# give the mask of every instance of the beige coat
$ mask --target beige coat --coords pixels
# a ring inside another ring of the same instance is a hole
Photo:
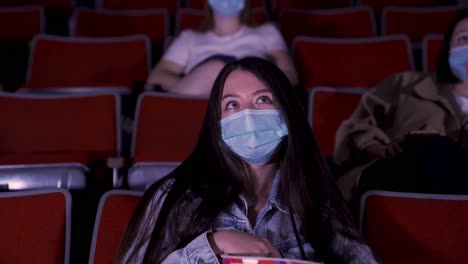
[[[443,135],[458,139],[463,117],[452,93],[453,85],[440,85],[435,81],[434,77],[427,73],[406,72],[393,75],[384,80],[374,89],[363,95],[357,108],[348,120],[344,121],[337,131],[334,159],[337,164],[349,168],[364,164],[363,150],[371,144],[385,144],[391,142],[401,142],[408,133],[415,130],[437,130]],[[342,179],[347,186],[353,181],[355,185],[360,172],[354,174],[354,179]]]

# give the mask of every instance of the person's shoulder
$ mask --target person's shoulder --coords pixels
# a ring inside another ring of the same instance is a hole
[[[253,27],[256,31],[260,32],[264,32],[267,33],[273,31],[279,31],[276,25],[270,22],[266,22],[260,25],[256,25],[258,26]]]
[[[426,72],[422,72],[407,71],[401,72],[394,73],[390,75],[377,85],[377,88],[383,88],[387,87],[398,88],[396,87],[405,88],[409,88],[419,84],[423,82],[428,82],[435,83],[435,80],[433,74]]]
[[[177,38],[182,39],[189,39],[201,33],[194,31],[196,30],[190,29],[183,29],[177,36]]]
[[[402,83],[407,83],[409,84],[417,82],[428,81],[435,82],[434,74],[427,72],[423,72],[405,71],[407,72],[403,72],[395,74],[398,78],[400,78]]]

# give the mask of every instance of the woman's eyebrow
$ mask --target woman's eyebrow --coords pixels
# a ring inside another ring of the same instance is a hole
[[[254,95],[257,95],[261,93],[265,93],[266,92],[271,94],[272,92],[268,89],[261,89],[256,91],[255,90]]]
[[[463,33],[466,34],[468,34],[468,29],[461,29],[459,30],[455,32],[454,32],[453,36],[455,36],[455,37]]]
[[[233,97],[238,98],[239,96],[235,94],[234,94],[230,93],[232,94],[227,94],[222,97],[221,101],[222,101],[227,98],[229,97]]]

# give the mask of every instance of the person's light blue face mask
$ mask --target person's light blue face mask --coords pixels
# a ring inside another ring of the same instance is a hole
[[[462,46],[461,46],[450,49],[449,56],[449,62],[450,68],[453,74],[460,80],[464,82],[468,82],[468,74],[466,70],[465,63],[468,59],[468,45],[464,45]]]
[[[246,109],[222,119],[221,122],[222,138],[232,151],[248,163],[261,165],[270,161],[283,137],[288,136],[288,130],[279,110],[262,110]]]
[[[245,0],[209,0],[208,2],[210,7],[211,7],[216,15],[223,17],[232,17],[237,15],[244,9],[245,5]]]

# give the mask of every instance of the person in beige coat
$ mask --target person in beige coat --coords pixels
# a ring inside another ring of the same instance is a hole
[[[468,146],[468,133],[463,133],[468,122],[468,32],[468,13],[461,13],[448,30],[445,37],[444,44],[439,55],[436,74],[420,72],[407,72],[394,74],[383,81],[373,89],[363,95],[357,108],[348,120],[344,121],[337,131],[334,158],[335,162],[349,172],[338,179],[338,184],[346,199],[351,201],[362,171],[375,161],[396,155],[401,151],[401,143],[407,135],[415,131],[426,133],[435,133],[449,137],[456,141]]]

